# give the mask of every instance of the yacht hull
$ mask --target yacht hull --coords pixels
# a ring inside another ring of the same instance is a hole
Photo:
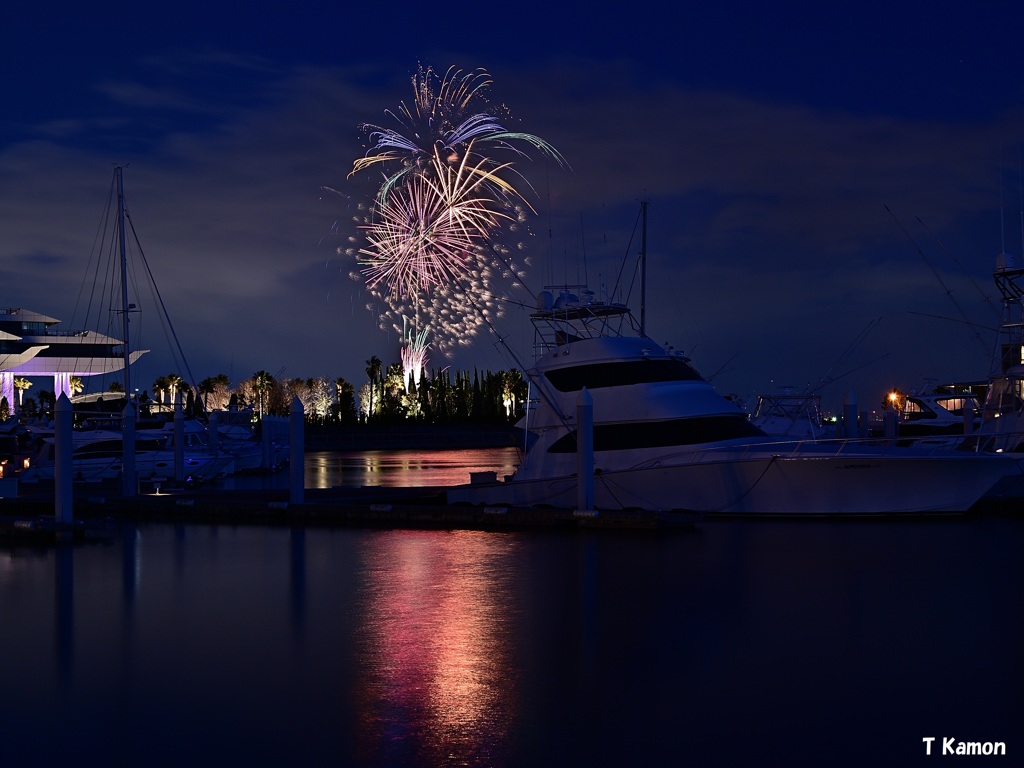
[[[707,458],[695,456],[688,461],[674,464],[654,463],[627,469],[597,471],[594,477],[594,505],[597,510],[643,509],[653,511],[681,510],[706,514],[798,515],[837,515],[902,514],[967,511],[1004,477],[1022,475],[1017,459],[970,454],[889,456],[801,456],[755,455]],[[512,478],[504,482],[479,483],[451,488],[447,495],[449,503],[565,508],[578,508],[577,479],[574,475],[530,480]]]

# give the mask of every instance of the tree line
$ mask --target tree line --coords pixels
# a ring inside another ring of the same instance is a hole
[[[287,416],[296,397],[302,405],[308,425],[352,424],[398,424],[412,422],[428,424],[510,424],[521,416],[527,396],[527,385],[519,370],[453,371],[448,367],[407,377],[400,363],[386,366],[375,356],[366,361],[367,380],[358,388],[344,378],[277,378],[263,369],[233,386],[225,373],[206,378],[193,386],[174,373],[155,378],[150,389],[142,391],[137,399],[141,416],[172,411],[180,398],[185,415],[198,417],[215,410],[252,410],[255,422],[266,416]],[[51,413],[56,400],[54,392],[40,391],[37,398],[23,396],[32,383],[26,380],[18,381],[18,414],[28,417]],[[0,421],[10,417],[14,411],[4,397],[0,399]],[[72,376],[71,387],[73,396],[83,391],[83,381]],[[114,404],[101,400],[92,406],[97,412]],[[120,383],[109,384],[108,392],[124,394]]]

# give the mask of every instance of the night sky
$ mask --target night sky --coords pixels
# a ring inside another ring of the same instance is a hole
[[[575,2],[502,5],[313,4],[299,1],[264,10],[219,10],[217,4],[185,2],[151,8],[128,2],[66,13],[22,3],[6,9],[0,32],[0,306],[29,308],[75,325],[114,167],[122,164],[130,216],[195,380],[226,372],[234,383],[262,369],[281,377],[343,376],[359,386],[369,356],[398,363],[398,336],[378,330],[365,289],[348,275],[357,265],[336,251],[356,232],[353,220],[369,186],[346,177],[366,146],[360,123],[389,124],[385,111],[411,99],[410,78],[420,65],[490,72],[490,99],[508,105],[513,127],[545,138],[567,158],[571,171],[536,156],[516,166],[532,186],[527,285],[535,293],[552,281],[611,286],[624,258],[636,259],[639,201],[649,200],[647,328],[654,339],[684,350],[721,391],[746,398],[784,386],[818,390],[831,408],[852,390],[864,406],[876,403],[886,387],[986,378],[999,308],[991,274],[998,252],[1022,253],[1021,150],[1024,145],[1024,7],[1019,2],[858,4],[785,3],[783,9],[748,3],[704,3],[658,10]],[[487,333],[436,366],[503,368],[530,357],[525,310],[510,306],[501,324],[516,358],[502,355]],[[144,303],[134,323],[150,352],[132,375],[146,383],[175,369],[156,308]]]

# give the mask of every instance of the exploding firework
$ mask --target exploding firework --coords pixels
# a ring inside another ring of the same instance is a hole
[[[374,294],[375,300],[366,307],[376,314],[380,330],[394,333],[402,340],[407,339],[406,328],[411,324],[429,322],[430,347],[441,357],[449,358],[457,348],[467,346],[488,323],[504,315],[504,294],[495,291],[501,279],[497,271],[488,267],[477,267],[466,272],[458,282],[429,291],[418,291],[399,299],[393,295],[384,297]],[[361,280],[362,276],[354,271],[352,279]]]
[[[412,79],[414,98],[411,108],[403,102],[397,112],[387,111],[400,124],[400,130],[369,124],[361,125],[371,145],[366,155],[354,162],[351,176],[375,165],[398,168],[388,173],[379,193],[380,199],[386,198],[394,187],[408,175],[428,174],[445,164],[454,165],[467,161],[476,167],[492,169],[498,165],[488,151],[509,152],[521,157],[528,156],[518,145],[525,144],[565,165],[562,155],[547,142],[532,134],[507,130],[488,103],[485,93],[493,81],[483,69],[467,74],[453,67],[440,79],[432,69],[420,67]],[[511,187],[505,184],[493,191],[499,196]]]
[[[422,66],[413,78],[414,99],[410,107],[403,103],[397,112],[387,112],[398,121],[399,129],[363,124],[370,148],[364,157],[355,160],[350,176],[374,167],[384,170],[383,181],[361,226],[365,240],[363,247],[351,249],[361,267],[352,277],[363,281],[375,301],[367,306],[378,315],[380,328],[401,334],[403,367],[416,364],[414,356],[426,354],[425,331],[418,343],[405,332],[409,323],[423,320],[431,335],[431,348],[446,357],[458,346],[467,344],[484,325],[500,317],[507,286],[518,287],[523,264],[515,254],[525,248],[521,241],[509,244],[507,235],[519,237],[533,208],[510,179],[522,180],[511,160],[528,157],[526,149],[535,149],[564,166],[564,159],[550,144],[531,134],[507,131],[497,110],[491,108],[483,94],[492,81],[482,70],[467,74],[453,68],[442,78]]]
[[[410,377],[412,378],[414,387],[419,388],[421,379],[421,375],[428,362],[426,353],[429,346],[427,342],[428,327],[415,334],[410,329],[405,336],[405,340],[401,350],[401,361],[403,369],[403,378],[408,394]]]
[[[460,278],[474,262],[473,253],[499,225],[502,219],[511,220],[512,215],[496,209],[492,199],[479,191],[482,185],[494,182],[492,172],[467,165],[465,160],[456,167],[441,167],[435,179],[420,175],[410,176],[404,184],[376,206],[369,224],[365,226],[367,245],[358,252],[364,263],[362,271],[370,290],[381,288],[400,297],[448,284]]]

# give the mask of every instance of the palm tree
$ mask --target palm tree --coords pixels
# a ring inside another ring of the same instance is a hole
[[[261,420],[264,414],[266,396],[275,383],[274,377],[266,371],[261,369],[253,375],[252,384],[253,391],[259,395],[259,414]]]
[[[158,403],[162,405],[164,402],[164,395],[168,393],[170,389],[170,383],[166,376],[160,376],[153,381],[152,388]]]
[[[23,393],[33,385],[29,380],[17,376],[13,381],[13,385],[18,391],[18,401],[19,409],[23,404]]]
[[[351,420],[355,415],[354,401],[355,397],[355,393],[354,386],[343,377],[339,377],[335,382],[335,407],[338,420],[346,422]]]
[[[216,390],[216,383],[212,377],[207,377],[199,382],[198,387],[198,391],[203,399],[203,410],[209,412],[209,396],[213,394]]]
[[[370,384],[370,388],[369,407],[367,413],[368,421],[374,410],[374,394],[376,382],[381,378],[383,365],[381,360],[376,356],[372,356],[369,360],[365,361],[367,366],[366,371]]]
[[[81,377],[75,376],[70,377],[69,386],[70,392],[72,396],[79,394],[84,390],[84,383]]]
[[[170,402],[173,406],[176,402],[176,397],[177,393],[184,383],[182,377],[175,373],[169,373],[166,377],[169,386]]]

